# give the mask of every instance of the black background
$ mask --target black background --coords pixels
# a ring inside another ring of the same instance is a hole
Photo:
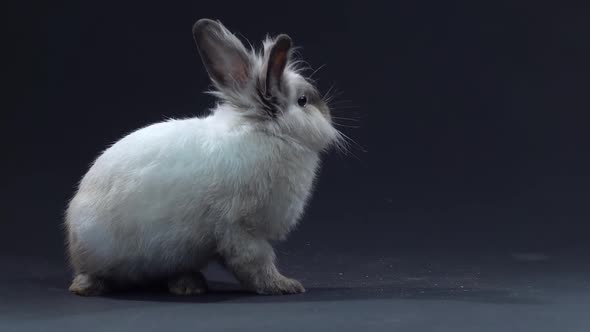
[[[508,248],[545,249],[584,248],[589,229],[590,169],[588,118],[590,78],[589,20],[586,5],[514,1],[409,1],[375,5],[367,2],[281,2],[263,3],[212,1],[64,1],[23,5],[7,27],[13,42],[3,46],[11,60],[4,65],[9,81],[7,104],[2,110],[3,205],[0,226],[0,251],[5,254],[62,258],[63,249],[62,217],[66,204],[90,163],[106,146],[134,129],[170,117],[183,117],[201,114],[215,102],[202,92],[210,85],[191,36],[191,25],[202,16],[217,19],[258,47],[265,34],[289,33],[313,69],[327,65],[315,75],[324,93],[332,86],[338,93],[334,114],[354,120],[339,120],[341,130],[356,142],[348,156],[332,152],[326,155],[317,189],[305,217],[286,245],[320,251],[392,253],[407,248],[436,251],[441,248],[502,250]]]

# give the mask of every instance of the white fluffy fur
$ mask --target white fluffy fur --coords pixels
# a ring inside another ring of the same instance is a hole
[[[142,128],[124,137],[101,154],[83,178],[67,210],[66,219],[70,259],[76,274],[98,279],[133,282],[153,278],[166,278],[180,273],[197,272],[214,257],[222,257],[223,261],[244,285],[262,293],[290,293],[304,290],[296,281],[282,276],[274,266],[274,254],[269,241],[284,239],[300,219],[310,195],[320,160],[319,154],[339,137],[329,118],[313,105],[302,108],[296,104],[297,87],[309,84],[297,72],[287,69],[285,76],[292,101],[276,120],[262,121],[250,116],[256,109],[239,109],[230,103],[221,102],[208,117],[165,121]]]

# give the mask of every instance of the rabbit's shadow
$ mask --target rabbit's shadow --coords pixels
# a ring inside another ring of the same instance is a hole
[[[426,287],[406,287],[402,285],[388,285],[376,287],[309,287],[304,294],[286,295],[261,295],[241,290],[239,285],[226,282],[214,282],[209,282],[210,291],[206,294],[190,296],[180,296],[171,294],[162,289],[150,288],[138,289],[102,295],[106,298],[129,301],[152,302],[199,303],[214,303],[218,302],[239,303],[272,303],[295,302],[345,301],[384,299],[413,300],[439,300],[505,304],[543,304],[544,302],[538,299],[520,296],[506,290],[494,289]]]

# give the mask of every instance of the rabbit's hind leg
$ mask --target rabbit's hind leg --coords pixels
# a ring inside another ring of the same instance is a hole
[[[106,281],[100,278],[97,278],[85,273],[80,273],[75,276],[69,288],[69,291],[77,295],[84,296],[95,296],[100,295],[108,291],[108,287]]]
[[[192,272],[194,273],[189,273],[177,275],[173,277],[168,280],[168,289],[170,293],[177,295],[198,295],[206,293],[208,289],[207,283],[205,278],[201,272]]]

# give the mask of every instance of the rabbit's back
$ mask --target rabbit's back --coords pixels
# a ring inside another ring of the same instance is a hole
[[[159,269],[165,270],[188,261],[199,260],[195,255],[206,255],[211,249],[213,241],[211,237],[214,220],[209,205],[214,198],[211,190],[218,179],[214,172],[225,173],[219,168],[224,166],[222,159],[223,139],[232,136],[223,134],[223,128],[210,125],[211,119],[199,119],[195,118],[157,123],[136,131],[124,137],[101,154],[81,181],[77,192],[68,207],[66,218],[71,256],[74,264],[84,264],[86,269],[122,269],[121,274],[129,274],[129,270],[148,270],[154,273]]]

